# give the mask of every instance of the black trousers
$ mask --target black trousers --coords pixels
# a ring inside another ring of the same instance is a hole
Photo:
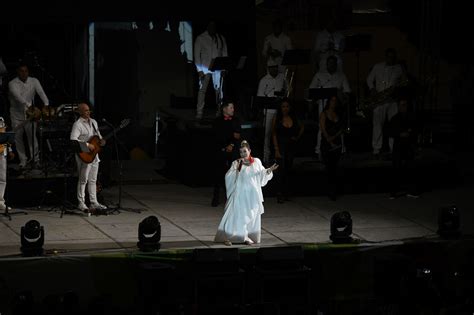
[[[338,171],[338,167],[340,159],[342,154],[341,149],[331,150],[331,151],[321,148],[322,155],[323,161],[326,167],[327,174],[328,180],[327,185],[327,194],[334,196],[337,194],[339,186]]]

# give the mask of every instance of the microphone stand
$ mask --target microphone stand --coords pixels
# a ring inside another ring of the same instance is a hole
[[[115,128],[112,124],[105,119],[101,120],[106,124],[111,128],[112,128],[114,143],[116,158],[116,160],[119,166],[119,187],[118,204],[114,207],[113,207],[106,209],[107,213],[113,213],[117,212],[120,213],[121,211],[125,211],[137,213],[141,213],[141,209],[126,208],[122,207],[121,200],[122,202],[122,188],[123,168],[123,164],[121,160],[119,158],[118,141]]]

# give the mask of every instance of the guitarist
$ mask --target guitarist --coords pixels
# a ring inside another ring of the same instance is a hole
[[[39,163],[39,159],[38,144],[35,131],[37,126],[36,121],[27,121],[27,112],[34,112],[34,98],[37,93],[44,104],[45,108],[49,106],[49,101],[38,79],[29,76],[28,66],[22,62],[17,69],[17,77],[9,82],[8,86],[9,88],[10,112],[12,127],[16,132],[15,135],[16,148],[20,159],[20,168],[25,168],[27,163],[27,157],[25,151],[25,146],[23,138],[25,132],[28,140],[30,156],[34,153],[31,159],[36,167]]]
[[[89,209],[106,209],[107,207],[99,203],[97,199],[97,190],[96,185],[99,166],[99,158],[97,154],[91,163],[86,163],[82,161],[80,157],[76,154],[76,159],[78,171],[78,184],[77,188],[78,208],[80,210],[88,213]],[[88,142],[93,136],[97,136],[101,139],[99,145],[104,146],[105,142],[100,133],[97,122],[96,120],[90,117],[90,110],[88,105],[82,102],[78,107],[78,111],[80,115],[79,119],[74,124],[70,135],[70,139],[78,142],[82,152],[94,151],[96,149],[94,144]],[[90,203],[90,208],[85,204],[85,189],[87,183]]]

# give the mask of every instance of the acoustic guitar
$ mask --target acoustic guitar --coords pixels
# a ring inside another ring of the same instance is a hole
[[[96,156],[103,149],[100,145],[100,140],[99,136],[95,135],[88,140],[88,144],[89,143],[94,145],[94,150],[90,150],[86,152],[79,152],[78,155],[79,157],[83,162],[88,164],[93,162]],[[120,130],[124,128],[130,123],[130,119],[125,119],[121,121],[120,125],[111,132],[102,138],[106,140],[113,136],[113,134]]]

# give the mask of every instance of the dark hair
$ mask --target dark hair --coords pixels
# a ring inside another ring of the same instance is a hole
[[[29,68],[29,66],[25,61],[21,60],[20,60],[17,66],[17,70],[18,69],[22,67],[26,67]]]
[[[387,54],[391,53],[395,55],[397,54],[395,49],[393,48],[387,48],[385,51],[385,55],[389,55]]]
[[[325,110],[329,109],[330,101],[333,98],[337,99],[336,100],[336,112],[339,108],[340,103],[341,104],[340,100],[337,94],[334,94],[332,95],[328,98],[324,107],[324,111]]]
[[[278,122],[282,121],[283,117],[283,114],[281,109],[281,105],[284,103],[288,103],[289,107],[289,111],[288,115],[292,118],[294,124],[297,124],[298,121],[297,120],[296,114],[294,112],[292,108],[291,102],[290,102],[289,98],[284,98],[280,101],[279,105],[277,109],[277,113],[276,118]]]
[[[278,26],[279,26],[283,27],[283,23],[284,24],[282,19],[280,18],[275,18],[277,19],[273,20],[272,25],[273,27]]]
[[[327,57],[327,61],[325,62],[329,62],[330,60],[334,60],[336,63],[337,65],[337,57],[334,55],[329,55],[331,56]]]

